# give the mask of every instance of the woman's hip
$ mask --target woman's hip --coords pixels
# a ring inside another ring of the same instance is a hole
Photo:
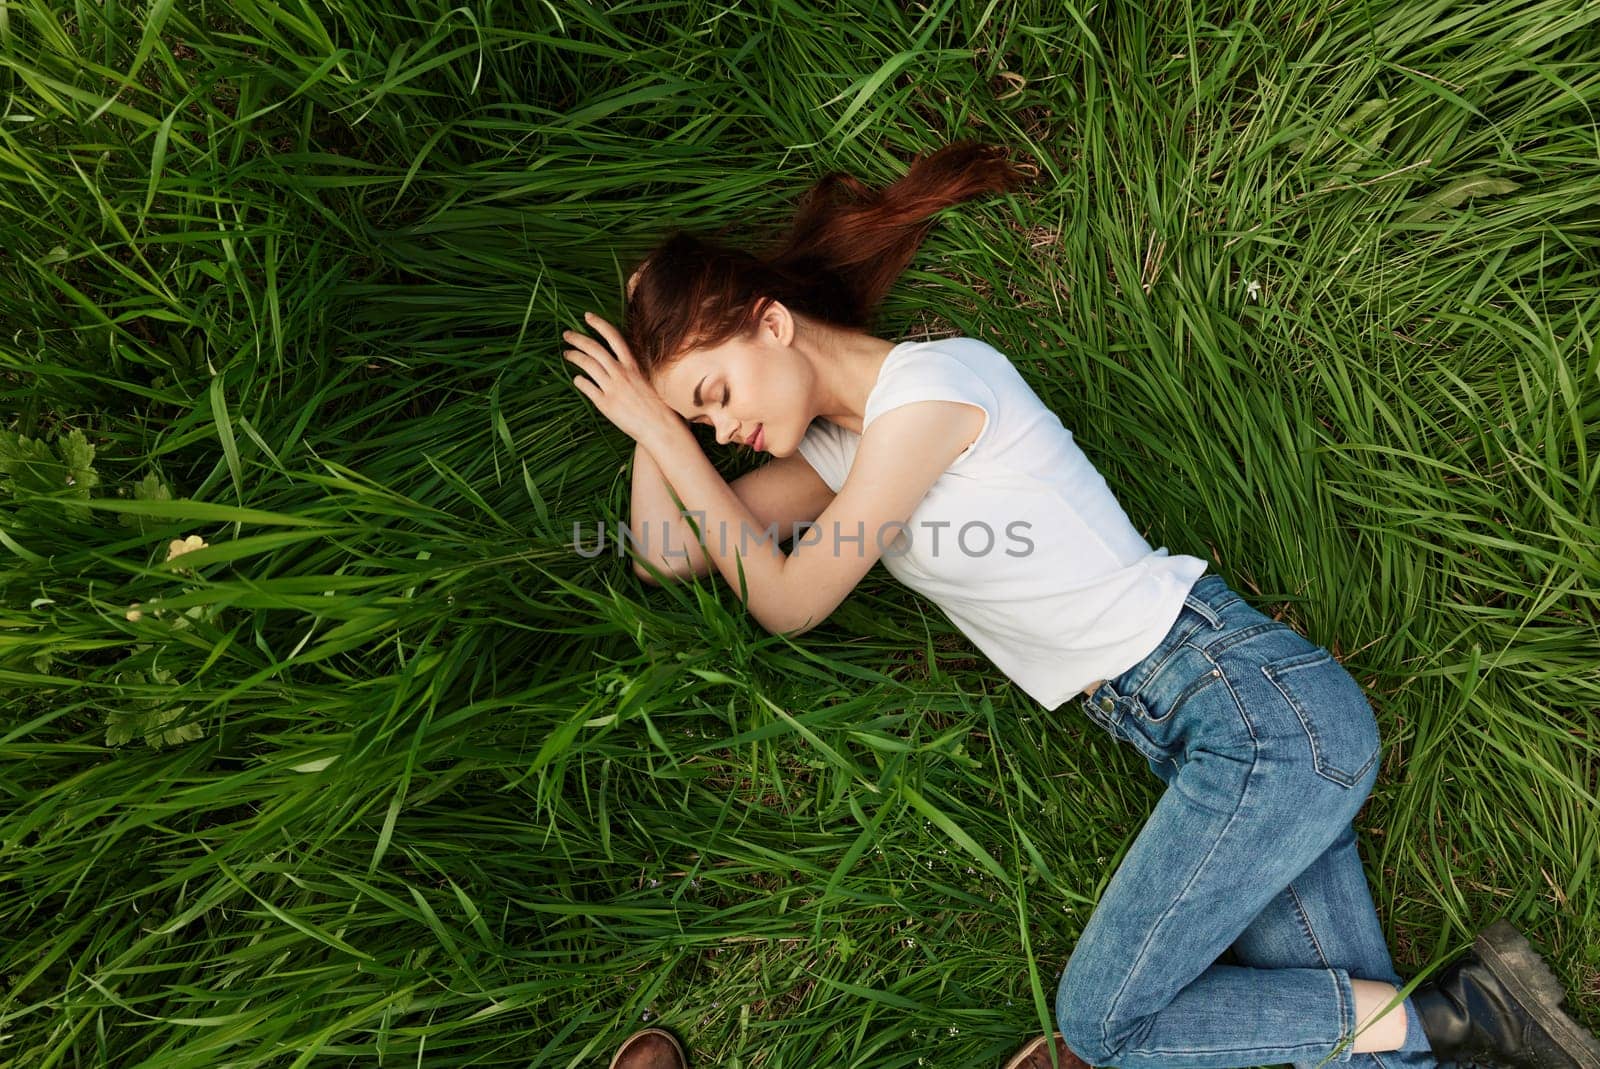
[[[1376,719],[1362,689],[1328,650],[1252,607],[1219,576],[1205,574],[1192,587],[1175,622],[1155,650],[1125,672],[1100,684],[1080,702],[1090,717],[1149,758],[1153,769],[1168,762],[1176,772],[1196,747],[1257,757],[1288,778],[1308,772],[1335,790],[1370,789],[1380,748]]]

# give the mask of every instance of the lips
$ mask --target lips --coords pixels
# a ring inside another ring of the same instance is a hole
[[[754,450],[758,450],[764,448],[764,425],[759,425],[747,444]]]

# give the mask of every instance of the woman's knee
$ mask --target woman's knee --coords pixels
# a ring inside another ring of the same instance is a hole
[[[1093,1066],[1116,1065],[1116,1052],[1107,1047],[1107,1012],[1106,991],[1109,985],[1091,975],[1087,960],[1079,959],[1078,973],[1074,974],[1070,960],[1058,984],[1055,1002],[1056,1025],[1067,1045],[1080,1059]]]

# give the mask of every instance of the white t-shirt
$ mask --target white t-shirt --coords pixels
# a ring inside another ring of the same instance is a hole
[[[978,338],[958,337],[924,342],[901,342],[889,352],[865,404],[863,430],[881,413],[915,400],[959,400],[981,406],[987,416],[977,438],[934,483],[902,529],[866,534],[884,543],[883,565],[897,579],[935,603],[983,654],[1045,708],[1053,710],[1098,680],[1114,678],[1152,652],[1176,620],[1186,595],[1207,568],[1204,559],[1150,547],[1055,413],[1045,406],[1004,354]],[[862,436],[819,417],[799,443],[799,451],[836,493],[843,487]]]

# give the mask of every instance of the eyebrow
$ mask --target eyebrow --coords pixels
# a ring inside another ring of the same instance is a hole
[[[707,376],[703,376],[701,380],[697,384],[693,391],[692,399],[695,408],[703,407],[703,402],[701,396],[701,388]]]

